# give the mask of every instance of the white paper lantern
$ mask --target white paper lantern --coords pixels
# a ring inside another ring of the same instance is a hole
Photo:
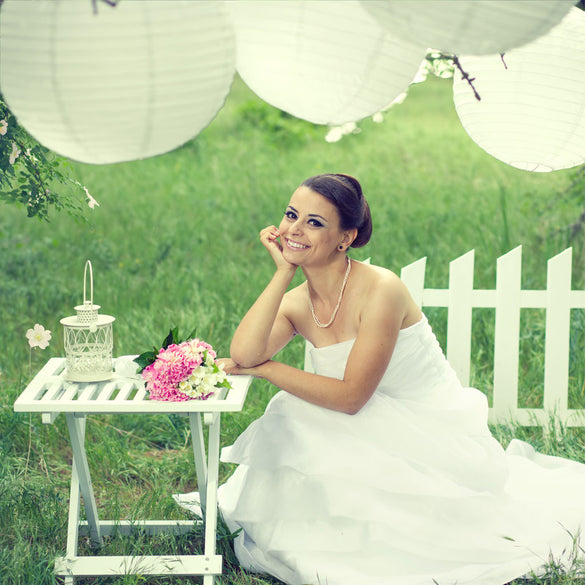
[[[237,71],[249,87],[263,100],[297,117],[319,124],[337,125],[358,120],[384,109],[399,95],[404,92],[414,77],[426,53],[426,47],[398,41],[382,30],[357,1],[307,1],[287,0],[263,1],[234,1],[227,4],[234,26],[237,42]]]
[[[142,0],[122,0],[115,8],[102,2],[87,0],[56,1],[40,0],[5,0],[1,8],[0,37],[0,88],[9,106],[23,126],[41,143],[60,154],[82,162],[104,164],[148,157],[172,150],[197,135],[214,117],[225,101],[235,72],[235,39],[223,3],[214,1]]]
[[[391,33],[411,42],[419,42],[430,48],[455,54],[478,55],[500,53],[533,41],[559,23],[578,0],[372,0],[363,0],[364,7]]]
[[[85,265],[83,295],[84,300],[82,304],[75,307],[76,315],[64,318],[60,321],[64,329],[64,343],[66,355],[66,380],[82,382],[109,380],[113,374],[113,327],[114,317],[107,315],[99,315],[100,306],[93,303],[93,275],[91,262],[88,260]],[[90,281],[90,299],[87,298],[87,284],[88,268]]]
[[[474,79],[473,83],[482,100],[476,100],[467,82],[456,72],[454,79],[454,99],[457,112],[466,131],[479,146],[497,159],[520,169],[531,171],[549,171],[573,167],[585,163],[585,13],[575,7],[561,23],[546,36],[529,45],[506,53],[504,57],[505,64],[499,56],[461,58],[462,68]]]

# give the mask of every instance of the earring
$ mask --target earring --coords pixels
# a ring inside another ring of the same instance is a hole
[[[338,248],[340,251],[343,251],[344,249],[343,245],[339,245]]]

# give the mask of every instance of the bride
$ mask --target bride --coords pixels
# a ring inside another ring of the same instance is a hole
[[[427,321],[399,278],[387,270],[351,260],[346,251],[367,244],[372,230],[369,208],[357,179],[344,174],[326,174],[308,178],[293,193],[280,225],[263,228],[259,237],[277,266],[272,278],[239,325],[231,343],[231,359],[223,360],[227,373],[262,377],[281,389],[270,402],[264,415],[250,425],[232,446],[223,450],[222,460],[239,464],[234,473],[219,491],[220,509],[230,529],[239,532],[234,544],[242,567],[270,574],[292,585],[499,585],[538,569],[551,560],[569,560],[585,517],[585,465],[536,453],[528,444],[514,440],[505,452],[487,427],[487,400],[481,391],[462,387],[444,356]],[[273,356],[298,333],[312,343],[313,374],[273,360]],[[299,287],[287,290],[299,268],[307,279]]]

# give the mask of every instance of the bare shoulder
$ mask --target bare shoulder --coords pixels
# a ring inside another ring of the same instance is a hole
[[[361,263],[356,263],[356,272],[359,276],[359,294],[364,300],[364,311],[370,309],[374,311],[385,309],[395,314],[402,315],[402,327],[406,327],[418,321],[422,316],[420,309],[413,300],[408,289],[399,276],[390,270],[383,267]]]
[[[380,293],[385,295],[398,296],[405,295],[409,296],[408,290],[400,278],[392,271],[383,267],[362,263],[355,263],[356,273],[359,273],[359,279],[363,286],[367,288],[370,293]]]
[[[280,312],[286,316],[294,324],[302,313],[306,305],[307,291],[307,286],[306,282],[304,282],[285,293],[281,303]]]

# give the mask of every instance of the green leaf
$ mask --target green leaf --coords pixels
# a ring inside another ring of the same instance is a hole
[[[169,345],[170,345],[177,342],[176,341],[178,333],[177,327],[170,329],[169,333],[165,339],[163,341],[161,346],[163,349],[167,349]]]
[[[133,361],[139,365],[140,369],[137,373],[142,373],[145,367],[146,367],[155,361],[158,353],[155,348],[153,351],[148,351],[141,354],[136,358]]]

